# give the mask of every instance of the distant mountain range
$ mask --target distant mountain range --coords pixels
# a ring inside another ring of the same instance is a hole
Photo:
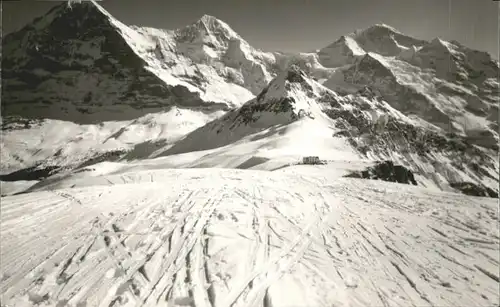
[[[397,161],[413,170],[420,185],[452,191],[463,182],[487,187],[498,192],[499,90],[499,63],[487,53],[470,49],[457,42],[448,42],[438,38],[428,41],[410,37],[389,26],[382,24],[348,34],[316,52],[295,54],[262,51],[254,48],[224,22],[208,14],[182,29],[168,30],[124,25],[93,1],[58,5],[20,30],[5,36],[2,49],[2,126],[4,135],[2,145],[3,174],[36,169],[51,169],[45,176],[102,161],[141,159],[207,150],[213,153],[256,156],[274,159],[279,148],[297,157],[306,154],[322,153],[328,159],[337,159],[341,150],[356,159]],[[300,146],[309,133],[317,141],[308,146]],[[247,147],[258,142],[264,147]]]

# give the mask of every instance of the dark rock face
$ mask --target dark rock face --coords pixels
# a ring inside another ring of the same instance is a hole
[[[111,151],[105,152],[89,159],[78,166],[77,169],[82,168],[99,163],[104,162],[114,162],[119,160],[127,154],[127,151],[121,150],[113,150],[115,151]]]
[[[356,178],[370,179],[375,180],[380,180],[405,184],[418,185],[411,170],[408,169],[403,166],[399,165],[394,165],[393,161],[384,161],[378,163],[373,167],[368,168],[360,172],[354,172],[345,176],[345,177]]]
[[[287,81],[293,83],[300,83],[305,82],[304,78],[304,74],[297,66],[293,65],[288,69],[286,80]]]
[[[290,120],[297,120],[297,115],[291,111],[296,100],[292,97],[286,97],[278,100],[269,101],[265,103],[257,103],[251,104],[249,103],[244,105],[239,109],[237,117],[242,124],[248,124],[254,122],[258,119],[258,113],[263,112],[272,112],[276,114],[290,112]]]
[[[331,95],[323,95],[320,102],[329,107],[324,109],[324,113],[336,122],[335,126],[338,130],[333,137],[344,137],[362,156],[377,156],[381,159],[391,159],[397,153],[405,158],[414,173],[429,178],[439,185],[433,174],[435,172],[441,174],[449,184],[457,180],[461,173],[470,174],[477,184],[487,178],[498,182],[497,162],[494,157],[498,151],[498,144],[488,144],[481,146],[477,140],[472,139],[472,135],[460,135],[456,133],[447,133],[429,129],[392,116],[388,110],[385,101],[370,97],[364,91],[352,96],[347,95],[337,99]],[[387,116],[374,120],[363,111],[377,109]],[[370,106],[363,106],[363,100],[357,97],[364,97],[372,102]],[[484,132],[478,131],[476,138],[485,140]],[[487,134],[487,140],[492,139],[495,135]],[[443,160],[436,159],[436,155],[442,156]],[[355,108],[347,107],[346,104],[354,105]],[[364,178],[360,172],[357,177]],[[415,158],[421,161],[415,163]],[[491,186],[489,188],[496,189]]]
[[[134,118],[134,114],[148,108],[152,112],[169,107],[174,104],[198,104],[201,100],[198,94],[167,85],[154,73],[147,69],[147,62],[134,51],[128,42],[122,26],[93,3],[83,2],[70,5],[64,4],[56,6],[45,15],[17,32],[7,35],[3,41],[2,56],[2,115],[18,115],[28,118],[47,118],[67,120],[81,119],[81,123],[94,123],[93,115],[98,115],[101,120],[125,120]],[[129,116],[125,107],[133,111]]]
[[[266,86],[257,96],[257,102],[262,102],[264,100],[265,96],[269,90],[269,87],[271,85]]]
[[[473,183],[469,182],[457,182],[449,184],[454,188],[462,192],[463,194],[471,196],[486,197],[497,198],[499,197],[498,193],[493,190],[490,188]]]
[[[119,31],[112,23],[109,17],[105,15],[91,3],[75,4],[71,7],[64,4],[55,7],[37,22],[36,20],[19,31],[6,36],[4,42],[5,47],[2,63],[6,76],[16,75],[20,70],[27,73],[35,69],[43,69],[52,73],[56,73],[62,70],[93,72],[113,74],[118,72],[120,66],[125,66],[131,69],[141,70],[144,66],[144,61],[136,55],[121,35]],[[48,22],[48,25],[38,26],[42,22]],[[31,82],[30,87],[34,88],[38,85]],[[116,65],[112,63],[119,63],[122,65]]]
[[[494,169],[495,162],[485,149],[476,146],[466,137],[451,133],[447,134],[442,134],[406,123],[389,116],[387,123],[383,129],[378,129],[377,125],[364,116],[360,109],[345,109],[332,97],[325,97],[324,102],[329,103],[331,108],[324,111],[326,115],[337,121],[336,128],[341,129],[335,136],[346,137],[352,146],[365,155],[369,152],[379,155],[388,156],[395,152],[404,154],[416,153],[425,161],[434,161],[433,153],[439,153],[451,160],[453,165],[462,170],[468,170],[481,178],[485,176],[492,177],[484,168]],[[492,149],[498,150],[498,146]]]
[[[285,88],[290,91],[291,84],[296,83],[294,84],[299,84],[302,89],[306,94],[307,96],[312,97],[311,94],[312,95],[314,91],[312,87],[310,86],[306,80],[306,74],[296,65],[291,65],[288,69],[286,79]]]
[[[61,167],[56,165],[46,165],[42,164],[35,166],[23,169],[10,173],[4,175],[0,175],[0,181],[23,181],[42,180],[65,171],[75,168],[79,169],[102,162],[112,162],[117,161],[124,157],[127,153],[127,151],[119,150],[114,151],[110,151],[98,154],[95,156],[90,158],[82,163],[76,167],[72,166]],[[54,156],[58,156],[57,152]]]
[[[10,181],[28,181],[39,180],[44,179],[52,175],[57,173],[61,168],[57,166],[36,166],[34,167],[26,168],[4,175],[0,175],[0,180],[9,182]]]
[[[20,117],[18,116],[5,116],[2,114],[1,130],[4,131],[11,131],[16,130],[29,129],[38,125],[41,124],[42,120],[29,119]]]

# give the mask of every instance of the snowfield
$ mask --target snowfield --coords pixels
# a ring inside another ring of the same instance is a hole
[[[28,129],[16,129],[2,133],[1,152],[2,164],[0,168],[0,172],[5,173],[42,163],[65,166],[75,166],[101,154],[111,151],[129,151],[128,158],[138,154],[143,155],[152,151],[149,147],[155,148],[155,142],[167,147],[189,132],[222,115],[224,111],[206,112],[194,109],[173,107],[167,111],[147,114],[130,121],[110,121],[89,125],[79,125],[71,122],[47,119],[34,125]]]
[[[496,200],[430,190],[408,185],[358,179],[339,178],[326,172],[319,174],[312,167],[304,166],[298,171],[279,170],[274,172],[226,169],[163,169],[128,172],[116,168],[113,173],[74,181],[71,188],[57,188],[1,198],[1,301],[3,306],[272,306],[491,306],[499,303],[498,282],[499,250],[498,209]]]

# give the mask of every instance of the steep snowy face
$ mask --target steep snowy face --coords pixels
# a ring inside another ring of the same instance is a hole
[[[319,50],[318,52],[318,56],[320,63],[326,67],[337,67],[352,63],[358,58],[366,54],[365,50],[350,36],[342,36],[341,38],[330,45]]]
[[[476,85],[480,86],[483,81],[492,78],[498,78],[498,61],[494,61],[488,53],[472,50],[455,42],[449,42],[436,38],[419,49],[413,57],[409,61],[413,64],[434,70],[437,77],[454,82],[466,83],[470,82]]]
[[[144,27],[132,27],[152,44],[149,48],[144,48],[139,52],[143,58],[147,60],[150,66],[162,71],[161,77],[166,74],[171,77],[164,79],[172,79],[172,75],[179,82],[183,82],[195,88],[205,101],[220,101],[229,105],[238,106],[247,101],[260,92],[275,75],[275,56],[271,53],[263,52],[252,47],[224,22],[212,16],[205,15],[197,21],[185,27],[175,30],[162,30]]]
[[[259,93],[267,84],[272,78],[272,72],[268,69],[269,63],[273,61],[268,57],[259,56],[259,53],[254,50],[246,41],[236,38],[229,40],[228,47],[221,58],[221,62],[228,66],[225,70],[230,69],[234,73],[241,76],[242,87],[243,86],[248,89],[254,94]]]
[[[351,33],[344,36],[330,45],[319,50],[318,53],[320,63],[326,67],[337,67],[352,63],[369,52],[376,53],[385,56],[395,56],[408,49],[425,45],[425,41],[410,37],[387,25],[383,24],[378,24],[363,30]]]
[[[272,67],[275,61],[273,54],[260,51],[251,46],[226,23],[212,16],[204,15],[199,20],[192,24],[172,32],[172,36],[175,42],[175,47],[176,53],[186,58],[180,60],[186,63],[184,66],[196,66],[201,72],[205,79],[214,79],[221,78],[224,82],[242,87],[250,91],[254,95],[258,94],[273,77]],[[208,67],[211,69],[203,69],[203,67]],[[176,71],[171,71],[175,75]]]
[[[499,98],[494,94],[498,87],[498,77],[494,76],[495,67],[498,72],[498,63],[486,57],[479,61],[474,59],[473,52],[469,51],[471,60],[464,53],[456,52],[452,54],[448,43],[436,40],[411,54],[407,53],[402,57],[385,57],[375,53],[370,53],[346,68],[338,70],[335,76],[324,84],[330,88],[337,90],[342,90],[348,87],[360,88],[367,87],[380,95],[396,109],[409,116],[416,116],[446,133],[455,133],[461,136],[467,137],[469,141],[480,146],[498,150],[498,106]],[[452,76],[462,74],[461,78]]]
[[[198,62],[209,62],[210,60],[217,59],[221,56],[228,47],[229,43],[232,39],[239,39],[240,37],[225,23],[212,16],[205,15],[200,19],[192,24],[177,30],[174,33],[174,37],[177,43],[177,49],[184,55]]]
[[[96,3],[87,1],[81,3],[61,4],[19,31],[5,36],[2,61],[2,84],[4,93],[2,107],[3,116],[14,115],[71,120],[78,122],[99,122],[105,120],[115,120],[132,119],[144,114],[145,110],[157,111],[175,104],[188,105],[205,105],[198,92],[176,83],[166,84],[137,52],[142,36],[113,18]]]
[[[500,77],[499,76],[500,66],[498,61],[491,58],[489,53],[473,50],[462,45],[457,42],[449,42],[439,39],[435,39],[428,44],[424,46],[415,53],[413,57],[406,59],[407,62],[429,70],[440,80],[439,84],[442,89],[443,94],[459,99],[464,110],[474,116],[485,119],[492,131],[498,131],[498,105],[500,101],[498,94]]]
[[[435,39],[430,43],[419,50],[409,63],[418,63],[422,67],[428,67],[431,71],[435,73],[436,77],[444,81],[442,86],[444,94],[461,99],[461,104],[464,110],[475,117],[484,118],[489,128],[493,131],[498,132],[498,110],[500,99],[498,95],[500,80],[499,73],[500,69],[500,65],[498,61],[491,58],[488,53],[470,49],[456,42],[447,42],[439,39]]]
[[[338,71],[343,75],[344,81],[348,84],[357,85],[361,87],[368,86],[376,92],[380,92],[384,99],[388,100],[394,108],[408,114],[415,114],[421,117],[431,117],[430,112],[434,120],[433,124],[447,124],[447,115],[441,110],[434,106],[431,100],[426,97],[427,91],[412,87],[424,86],[426,84],[420,80],[407,80],[415,83],[402,83],[393,69],[396,62],[375,53],[368,53],[347,69]],[[397,71],[414,78],[417,70],[408,65]],[[412,104],[408,99],[404,99],[409,95],[413,95]],[[406,72],[405,70],[412,69],[413,71]],[[334,83],[331,87],[335,87]],[[330,83],[325,84],[330,86]]]
[[[364,152],[381,157],[390,157],[395,160],[400,159],[412,169],[433,181],[441,188],[447,189],[459,182],[471,182],[487,186],[497,191],[498,187],[499,166],[497,157],[498,151],[498,99],[492,95],[493,89],[498,88],[498,81],[491,77],[493,69],[486,66],[498,64],[485,57],[480,61],[464,56],[462,60],[456,51],[459,47],[443,41],[434,40],[420,49],[414,48],[399,57],[388,57],[373,53],[368,53],[353,64],[337,70],[334,76],[323,85],[344,94],[352,93],[366,97],[373,102],[374,98],[386,101],[392,110],[398,110],[404,120],[396,120],[389,117],[384,129],[375,129],[365,120],[358,122],[347,116],[351,123],[346,132],[355,147]],[[469,67],[467,72],[476,71],[469,63],[474,63],[486,71],[481,83],[465,79],[446,79],[436,66],[430,69],[424,61],[418,62],[419,54],[426,54],[430,58],[439,58],[439,54],[455,50],[455,67]],[[353,130],[352,127],[363,128]]]

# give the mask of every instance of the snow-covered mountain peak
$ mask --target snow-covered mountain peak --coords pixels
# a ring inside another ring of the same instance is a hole
[[[305,72],[296,65],[291,65],[288,69],[277,75],[261,93],[257,96],[256,101],[258,103],[273,101],[291,97],[294,102],[308,100],[313,97],[318,96],[319,89],[323,87],[315,81],[310,79]]]
[[[206,26],[212,29],[215,28],[223,28],[230,29],[232,30],[228,24],[223,21],[212,15],[207,14],[203,14],[195,23],[196,24],[204,23]]]
[[[430,68],[435,71],[436,76],[449,82],[458,83],[468,88],[473,91],[477,91],[479,87],[491,87],[490,84],[494,83],[498,83],[498,71],[500,68],[498,61],[494,60],[490,54],[468,48],[454,41],[447,41],[440,38],[435,38],[418,49],[413,59],[406,59],[413,65],[426,69]]]
[[[94,11],[95,13],[99,13],[109,18],[114,20],[115,18],[100,5],[94,0],[83,1],[80,0],[76,1],[68,1],[65,6],[71,10],[73,7],[80,8],[86,8],[90,11]]]
[[[432,39],[429,44],[426,45],[427,48],[432,48],[436,51],[440,51],[446,53],[452,53],[453,49],[453,45],[450,43],[438,37]]]
[[[352,36],[347,35],[343,35],[337,40],[333,43],[323,48],[318,51],[318,60],[323,66],[328,67],[338,67],[347,64],[353,63],[358,57],[363,56],[366,52],[358,43]]]
[[[379,23],[371,26],[365,29],[355,31],[352,35],[365,35],[378,36],[382,36],[394,34],[402,34],[402,33],[393,27],[389,25],[383,23]]]
[[[395,56],[404,50],[413,46],[420,46],[425,45],[426,41],[411,37],[386,24],[376,24],[363,30],[356,31],[347,35],[357,42],[366,52],[374,52],[386,56]]]
[[[384,56],[396,56],[409,49],[413,48],[417,48],[427,43],[426,41],[417,39],[406,35],[391,26],[384,24],[377,24],[362,30],[357,30],[351,33],[342,36],[333,43],[319,50],[318,55],[319,62],[326,67],[339,67],[348,64],[352,64],[367,53],[372,52]]]
[[[183,28],[177,30],[177,37],[180,42],[187,43],[199,43],[206,44],[211,47],[227,47],[228,42],[233,39],[241,39],[241,37],[225,22],[211,15],[204,15],[195,22]]]
[[[4,56],[10,60],[15,57],[26,57],[30,51],[44,53],[47,55],[55,56],[56,49],[63,50],[73,42],[77,41],[82,43],[94,40],[96,44],[98,39],[118,33],[126,32],[127,26],[117,20],[103,8],[94,1],[83,1],[81,2],[68,2],[55,6],[44,15],[37,18],[17,32],[12,33],[6,36],[3,41],[3,48]],[[22,48],[18,45],[21,41]],[[82,52],[76,49],[75,52]],[[92,46],[88,46],[87,51]]]
[[[98,22],[105,23],[123,25],[115,19],[115,18],[96,2],[92,0],[88,1],[72,1],[64,2],[59,5],[55,6],[44,15],[35,19],[31,24],[27,25],[27,29],[42,29],[49,26],[54,22],[58,25],[62,25],[62,22],[68,22],[68,26],[73,29],[75,26],[80,27],[96,26]],[[88,22],[93,22],[93,24],[89,24]],[[65,29],[62,26],[60,30]]]
[[[244,139],[255,133],[259,133],[268,129],[274,130],[278,127],[283,127],[296,124],[299,126],[303,124],[318,127],[321,135],[327,134],[330,139],[330,133],[322,128],[328,127],[329,120],[323,110],[330,101],[337,100],[338,95],[334,92],[325,88],[320,84],[309,78],[305,72],[295,65],[291,65],[288,69],[278,74],[256,98],[250,100],[238,108],[231,110],[223,116],[192,132],[161,155],[168,155],[188,152],[195,150],[205,150],[224,146]]]
[[[205,14],[195,23],[199,25],[202,24],[206,29],[212,33],[217,33],[221,32],[225,34],[228,38],[232,38],[239,37],[239,35],[225,22],[219,19],[214,16]]]

